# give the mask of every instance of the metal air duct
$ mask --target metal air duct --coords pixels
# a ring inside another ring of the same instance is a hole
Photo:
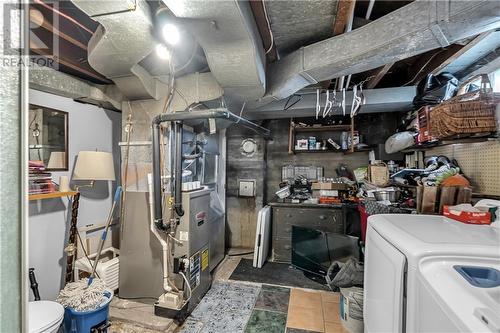
[[[353,31],[304,47],[271,65],[268,74],[268,90],[263,99],[251,106],[255,108],[276,100],[281,100],[308,85],[337,77],[366,71],[440,47],[445,47],[456,41],[493,29],[500,27],[500,1],[473,1],[453,0],[441,1],[417,0],[381,18]]]
[[[228,0],[224,1],[218,1],[162,0],[179,20],[180,25],[183,19],[187,19],[183,27],[193,35],[204,50],[210,69],[216,79],[228,97],[241,101],[256,100],[264,95],[266,88],[265,65],[265,56],[262,44],[249,3],[245,1]]]

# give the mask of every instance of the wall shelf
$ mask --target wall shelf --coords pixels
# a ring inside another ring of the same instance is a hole
[[[351,124],[339,125],[306,126],[297,126],[294,122],[293,118],[290,119],[289,134],[288,154],[303,153],[352,153],[364,150],[357,150],[352,147],[348,150],[336,150],[332,149],[322,150],[294,150],[295,144],[296,133],[305,132],[349,132],[351,137],[355,136],[354,135],[354,118],[351,118]]]
[[[495,137],[487,136],[489,137],[472,137],[452,139],[444,139],[439,141],[435,141],[430,143],[426,143],[409,147],[400,152],[407,153],[411,153],[415,151],[419,151],[431,149],[437,147],[455,144],[462,144],[479,143],[489,141],[494,141],[499,139]]]
[[[359,148],[355,148],[354,151],[348,150],[336,150],[332,149],[320,150],[298,150],[294,149],[292,150],[294,154],[303,153],[339,153],[350,154],[358,152],[367,152],[371,151],[374,147],[375,146],[367,146],[369,147]]]
[[[30,194],[29,197],[29,201],[38,200],[48,199],[65,197],[72,196],[76,195],[79,192],[73,191],[61,192],[57,191],[56,192],[37,194]]]

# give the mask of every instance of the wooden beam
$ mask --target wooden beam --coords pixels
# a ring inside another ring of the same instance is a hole
[[[347,25],[350,19],[350,15],[354,8],[355,4],[355,0],[339,0],[333,28],[333,36],[339,35],[344,33]]]
[[[445,48],[430,51],[423,54],[417,60],[410,68],[408,77],[409,81],[405,85],[417,83],[430,73],[431,73],[445,61],[459,51],[465,46],[457,44],[453,44]]]
[[[91,71],[82,67],[78,64],[68,59],[65,59],[59,56],[56,56],[45,50],[42,46],[38,45],[34,40],[30,40],[30,50],[35,53],[41,56],[52,59],[53,61],[72,69],[86,76],[91,77],[100,81],[104,83],[111,83],[111,81],[99,74]]]
[[[38,25],[48,31],[57,36],[86,51],[87,51],[87,46],[78,40],[68,35],[54,27],[53,25],[46,20],[45,19],[41,25],[40,25],[37,19],[32,17],[32,15],[30,15],[30,22],[31,22]]]
[[[395,63],[393,62],[391,63],[389,63],[384,66],[383,66],[378,69],[377,68],[377,72],[373,78],[368,81],[367,85],[367,89],[373,89],[382,79],[392,67]]]
[[[265,5],[264,1],[260,0],[251,0],[249,2],[261,37],[265,51],[273,44],[271,49],[266,55],[269,63],[278,60],[278,55],[275,43],[273,41],[268,25],[266,16]]]
[[[432,69],[431,74],[437,74],[440,72],[447,66],[463,55],[466,52],[472,48],[489,35],[494,31],[489,31],[478,35],[472,40],[463,47],[449,57],[433,70]]]

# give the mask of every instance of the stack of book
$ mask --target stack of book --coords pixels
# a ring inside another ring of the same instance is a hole
[[[45,171],[45,167],[43,161],[29,161],[29,194],[35,194],[50,193],[55,192],[55,188],[52,181],[51,173]]]

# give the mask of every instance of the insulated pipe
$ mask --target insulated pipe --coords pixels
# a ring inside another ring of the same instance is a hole
[[[182,194],[181,190],[182,184],[182,148],[183,126],[182,121],[175,121],[171,123],[174,130],[175,149],[174,170],[174,177],[176,178],[171,178],[171,185],[174,185],[173,189],[174,199],[174,209],[177,215],[180,217],[184,215],[184,211],[182,207]]]
[[[172,139],[176,142],[175,149],[175,155],[179,157],[175,162],[175,175],[173,175],[177,184],[174,188],[174,206],[178,215],[182,211],[181,189],[182,165],[182,140],[181,135],[175,135],[175,131],[176,127],[182,131],[182,121],[189,120],[214,119],[225,119],[233,122],[251,130],[267,139],[271,139],[271,135],[269,130],[236,115],[223,108],[216,108],[207,110],[190,112],[186,111],[157,115],[152,122],[153,176],[154,198],[154,222],[157,228],[161,230],[167,230],[163,223],[162,204],[162,190],[161,177],[160,154],[160,124],[164,122],[174,122],[173,128],[175,137]]]
[[[162,195],[161,197],[162,190],[162,186],[160,160],[160,145],[159,141],[160,129],[160,123],[153,122],[152,129],[152,141],[153,177],[154,199],[154,214],[152,217],[157,228],[164,231],[167,229],[163,224],[162,211]]]

